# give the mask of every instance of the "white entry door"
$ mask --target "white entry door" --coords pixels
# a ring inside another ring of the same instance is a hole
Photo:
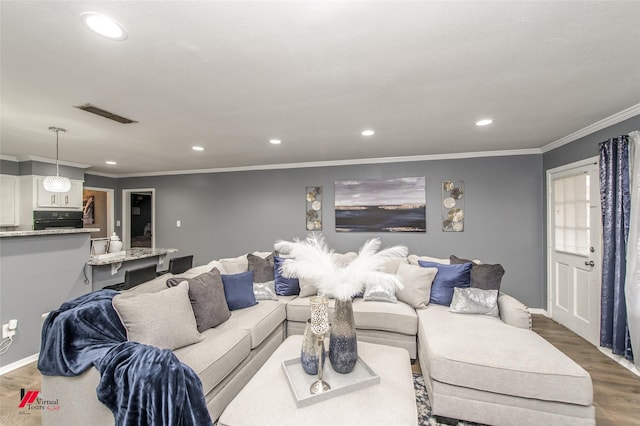
[[[587,161],[549,171],[547,175],[549,260],[548,264],[549,290],[549,310],[552,318],[593,344],[599,347],[601,268],[601,225],[598,170],[597,159]]]

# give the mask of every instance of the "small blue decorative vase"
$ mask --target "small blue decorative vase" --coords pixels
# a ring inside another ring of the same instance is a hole
[[[336,299],[335,302],[333,321],[331,328],[329,347],[329,358],[332,366],[335,371],[343,374],[350,373],[354,368],[358,359],[357,350],[357,343],[355,323],[351,299],[345,301]]]
[[[305,372],[310,375],[318,375],[318,345],[316,336],[313,333],[311,329],[311,320],[307,320],[303,338],[303,343],[301,351],[301,363]],[[324,366],[325,359],[324,340],[322,338],[322,365]]]

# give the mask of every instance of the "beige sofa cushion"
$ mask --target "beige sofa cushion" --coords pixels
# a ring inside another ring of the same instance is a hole
[[[448,307],[430,304],[426,309],[417,311],[420,329],[418,339],[426,355],[425,363],[432,379],[443,383],[502,394],[584,405],[591,405],[593,401],[592,379],[585,370],[544,339],[532,331],[510,326],[497,318],[484,315],[462,315],[449,312]]]
[[[526,305],[513,297],[501,292],[499,293],[498,302],[499,314],[502,321],[512,326],[527,329],[532,329],[532,321],[530,312]]]
[[[417,317],[415,309],[401,301],[394,303],[375,301],[365,301],[361,299],[355,299],[353,305],[354,317],[357,329],[365,329],[386,331],[409,335],[417,335]]]
[[[193,369],[202,382],[204,394],[208,394],[219,383],[249,355],[251,348],[251,339],[248,331],[239,329],[233,330],[221,330],[213,328],[202,333],[204,341],[175,350],[174,353],[179,360]]]
[[[286,312],[285,305],[282,301],[262,300],[257,304],[249,308],[232,311],[231,318],[222,324],[216,327],[217,330],[233,330],[238,329],[248,331],[251,339],[251,349],[255,348],[281,324],[286,320]]]
[[[355,324],[357,329],[365,329],[386,331],[410,335],[415,335],[417,332],[417,316],[414,309],[402,302],[393,303],[373,301],[365,301],[361,299],[354,299],[353,306]],[[299,297],[289,302],[286,307],[287,311],[287,320],[294,322],[306,322],[310,317],[309,297],[303,298]],[[329,299],[329,319],[332,323],[335,299]]]

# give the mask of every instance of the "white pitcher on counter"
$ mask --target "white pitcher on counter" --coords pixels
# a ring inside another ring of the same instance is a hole
[[[108,252],[111,253],[118,252],[122,250],[123,246],[123,244],[118,235],[114,232],[111,236],[110,239]]]

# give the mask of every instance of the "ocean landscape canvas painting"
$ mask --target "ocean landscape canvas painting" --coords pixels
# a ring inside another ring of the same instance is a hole
[[[336,231],[341,232],[426,232],[426,202],[425,177],[407,177],[405,178],[335,181],[335,215]]]

